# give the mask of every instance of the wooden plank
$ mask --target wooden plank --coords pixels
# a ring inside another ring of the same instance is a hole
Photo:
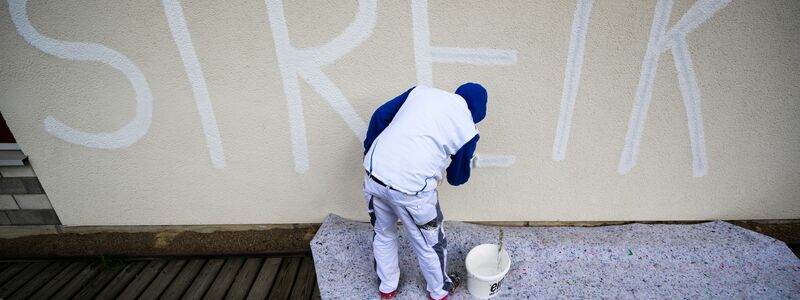
[[[53,262],[49,261],[39,261],[33,263],[29,265],[15,276],[9,280],[0,287],[0,299],[5,299],[21,287],[31,279]]]
[[[34,299],[47,299],[54,295],[61,287],[65,285],[70,281],[89,264],[87,261],[79,261],[71,263],[61,272],[53,278],[43,286],[34,294],[29,298]]]
[[[243,266],[238,273],[225,298],[227,300],[240,300],[245,299],[254,281],[263,262],[264,258],[250,258],[245,261]]]
[[[60,300],[70,299],[83,288],[85,287],[85,285],[99,273],[101,272],[101,268],[99,264],[94,263],[90,263],[84,268],[73,278],[57,292],[53,295],[51,299]]]
[[[42,271],[32,278],[27,281],[24,285],[8,297],[8,299],[27,299],[41,287],[51,280],[54,277],[63,271],[69,264],[67,261],[55,261],[48,266]]]
[[[227,259],[203,298],[213,300],[219,300],[224,298],[233,281],[245,259],[235,257]]]
[[[206,292],[221,268],[225,261],[225,259],[216,258],[208,260],[206,264],[192,283],[187,292],[183,295],[182,299],[186,300],[193,299],[201,299]]]
[[[12,142],[14,143],[0,143],[0,150],[21,150],[19,146],[16,142]]]
[[[264,262],[246,299],[251,300],[262,300],[266,298],[270,291],[277,274],[283,258],[267,258]]]
[[[270,292],[268,299],[273,300],[286,300],[289,296],[296,277],[299,266],[302,258],[300,257],[290,257],[285,259],[283,263],[273,286]]]
[[[318,282],[317,283],[315,279],[314,291],[311,298],[313,300],[321,300],[320,292]]]
[[[151,300],[152,299],[157,299],[167,287],[180,272],[183,267],[187,262],[187,260],[170,260],[164,268],[160,271],[158,275],[139,297],[139,299]]]
[[[9,281],[0,287],[0,294],[5,298],[11,293],[10,299],[46,299],[52,295],[52,299],[114,299],[157,299],[160,295],[164,299],[201,299],[267,299],[321,299],[311,257],[291,257],[287,258],[239,258],[203,260],[161,260],[133,262],[123,267],[104,269],[87,261],[73,262],[66,261],[22,263],[4,262],[0,265],[0,282]]]
[[[74,297],[74,299],[91,299],[106,287],[116,276],[118,274],[124,269],[123,265],[106,266],[98,265],[99,273],[98,273],[80,289]]]
[[[119,295],[116,299],[127,300],[136,299],[158,274],[167,262],[165,259],[159,259],[155,260],[151,260],[135,277]]]
[[[291,291],[289,299],[296,300],[309,300],[312,294],[315,283],[315,274],[313,260],[308,256],[302,258],[297,277],[294,286]]]
[[[102,300],[115,299],[128,285],[145,266],[148,263],[145,261],[134,261],[127,264],[123,269],[114,279],[94,298]]]
[[[1,285],[8,281],[18,274],[20,272],[26,268],[30,263],[24,262],[26,263],[13,263],[12,265],[0,272],[0,285]]]
[[[19,150],[0,150],[0,166],[24,166],[24,160],[27,156],[23,152]]]
[[[189,261],[174,280],[168,287],[160,299],[171,300],[182,298],[181,297],[187,289],[203,267],[205,263],[205,259],[194,259]]]

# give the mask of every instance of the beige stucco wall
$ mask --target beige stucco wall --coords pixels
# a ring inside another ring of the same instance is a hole
[[[348,119],[355,128],[367,121],[375,107],[419,82],[412,8],[410,1],[379,1],[374,11],[366,0],[364,16],[375,15],[375,25],[356,28],[366,39],[343,39],[345,55],[320,69],[335,86],[319,88],[301,78],[299,88],[308,149],[308,170],[297,172],[287,97],[276,50],[274,29],[264,1],[182,1],[181,5],[191,44],[173,37],[164,4],[158,1],[31,1],[26,8],[30,23],[39,34],[56,40],[26,42],[6,0],[0,6],[0,109],[23,150],[28,155],[62,222],[68,225],[281,223],[320,222],[328,212],[363,220],[367,217],[361,192],[361,139],[326,100],[340,92],[357,117]],[[450,91],[467,80],[483,83],[490,92],[489,115],[479,126],[481,137],[478,154],[514,156],[512,166],[475,169],[467,186],[441,188],[441,203],[447,219],[483,221],[765,219],[800,218],[800,1],[734,0],[686,35],[701,103],[707,171],[694,174],[687,115],[671,50],[660,56],[636,163],[628,173],[618,171],[652,27],[657,1],[625,1],[594,1],[589,17],[581,72],[564,161],[554,160],[553,147],[560,114],[576,1],[430,1],[427,10],[432,47],[483,48],[516,51],[516,58],[501,65],[432,63],[433,85]],[[59,41],[101,44],[126,57],[142,72],[152,96],[152,118],[142,136],[127,145],[105,150],[67,141],[47,131],[45,121],[49,116],[75,129],[91,133],[116,131],[136,118],[136,93],[126,74],[102,62],[59,58],[39,48],[64,49]],[[321,47],[353,23],[359,4],[352,1],[286,1],[284,11],[292,47]],[[224,152],[224,168],[213,165],[192,85],[198,81],[187,76],[179,47],[188,45],[196,52]],[[667,27],[673,27],[695,1],[675,1]]]

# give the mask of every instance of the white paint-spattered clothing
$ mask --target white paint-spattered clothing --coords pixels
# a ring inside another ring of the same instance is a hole
[[[368,172],[388,185],[400,191],[411,194],[435,190],[438,180],[442,178],[441,170],[445,168],[451,155],[455,154],[461,147],[478,134],[476,127],[466,101],[459,95],[431,87],[419,86],[413,89],[391,122],[375,140],[366,155],[363,165]]]
[[[367,176],[364,183],[364,194],[374,231],[373,246],[376,272],[380,281],[379,291],[386,293],[394,291],[398,288],[400,272],[398,261],[398,243],[397,220],[401,221],[416,254],[421,271],[426,281],[427,290],[434,299],[439,299],[447,296],[452,287],[452,282],[446,273],[447,244],[443,224],[443,217],[438,202],[438,192],[434,190],[420,193],[416,195],[409,195],[379,184]]]

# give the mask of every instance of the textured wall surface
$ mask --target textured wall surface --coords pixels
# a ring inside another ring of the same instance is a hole
[[[64,225],[285,223],[320,222],[329,211],[357,220],[367,218],[362,195],[361,142],[372,110],[412,85],[425,84],[451,90],[466,81],[482,82],[490,94],[488,117],[479,125],[481,164],[465,187],[441,187],[440,200],[447,219],[486,221],[758,219],[800,218],[800,2],[788,0],[528,1],[253,1],[37,1],[9,0],[0,2],[0,110],[32,165],[61,221]]]

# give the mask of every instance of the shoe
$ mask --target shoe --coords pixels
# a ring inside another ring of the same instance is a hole
[[[462,278],[459,273],[455,272],[452,272],[448,274],[448,276],[452,282],[452,287],[449,293],[454,293],[461,284],[462,282]]]
[[[388,293],[380,292],[379,290],[380,299],[391,299],[395,298],[396,294],[396,291],[393,291]]]
[[[460,275],[456,272],[452,272],[448,274],[448,276],[452,282],[452,286],[450,292],[449,290],[448,296],[446,296],[438,300],[447,300],[450,294],[453,294],[457,289],[460,285],[462,280]],[[437,299],[434,299],[429,293],[429,300],[435,300]]]

